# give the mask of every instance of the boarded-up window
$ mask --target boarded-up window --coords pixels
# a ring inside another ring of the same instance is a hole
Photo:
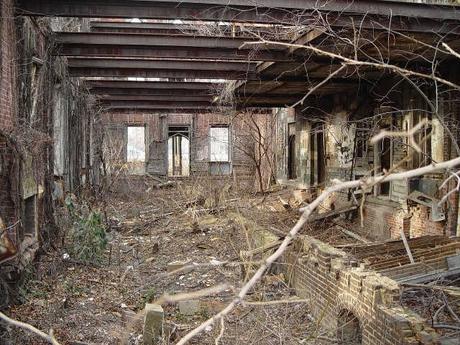
[[[217,127],[210,127],[210,162],[228,162],[230,157],[229,152],[229,128],[225,126],[221,126]]]
[[[145,150],[145,127],[135,126],[129,126],[128,129],[127,152],[127,162],[145,162],[146,155]]]

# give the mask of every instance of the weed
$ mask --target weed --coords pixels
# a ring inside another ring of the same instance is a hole
[[[66,201],[66,205],[72,221],[72,227],[69,235],[70,243],[69,251],[72,256],[86,263],[99,263],[102,261],[104,252],[108,242],[106,234],[106,229],[101,212],[97,210],[91,210],[85,205],[79,205],[72,197],[67,197]]]

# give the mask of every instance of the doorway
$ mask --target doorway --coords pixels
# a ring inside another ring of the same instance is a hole
[[[295,122],[293,123],[289,123],[288,126],[288,153],[287,162],[288,172],[287,176],[289,180],[295,179],[297,178],[296,165],[296,139],[295,126]]]
[[[326,175],[325,152],[325,145],[324,126],[321,124],[317,124],[313,126],[312,131],[310,137],[310,177],[311,185],[322,185],[325,181]]]
[[[182,177],[190,175],[190,151],[189,126],[170,126],[168,129],[168,176],[175,177]]]

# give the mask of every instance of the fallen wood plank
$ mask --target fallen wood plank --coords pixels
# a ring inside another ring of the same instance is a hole
[[[370,241],[365,238],[354,233],[341,227],[339,227],[339,230],[348,236],[353,238],[363,243],[370,243]]]
[[[413,257],[412,254],[412,253],[408,244],[407,239],[405,235],[403,227],[401,227],[400,230],[402,240],[408,256],[410,261],[413,264],[415,262]]]
[[[412,276],[406,277],[402,279],[398,279],[397,282],[402,283],[420,284],[423,283],[437,280],[442,278],[446,278],[453,275],[460,274],[460,268],[456,269],[442,272],[434,272],[427,274]]]
[[[282,240],[278,240],[267,244],[263,246],[252,250],[246,251],[241,251],[240,254],[242,258],[246,258],[259,254],[263,253],[274,248],[278,246],[282,243]]]
[[[173,187],[177,185],[177,182],[173,181],[169,181],[162,183],[158,184],[155,186],[157,189]]]
[[[359,207],[355,205],[351,205],[353,206],[349,206],[335,210],[334,210],[319,214],[316,214],[311,217],[310,216],[309,223],[329,218],[337,216],[341,214],[349,212],[357,209]]]
[[[342,225],[338,223],[334,222],[333,222],[339,229],[342,232],[348,236],[353,238],[362,243],[372,245],[373,243],[367,239],[353,232],[348,230]]]

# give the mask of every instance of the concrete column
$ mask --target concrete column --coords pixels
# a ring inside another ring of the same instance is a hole
[[[146,304],[145,309],[144,327],[143,334],[144,345],[153,345],[160,344],[163,331],[164,313],[163,309],[160,305],[154,304]]]

